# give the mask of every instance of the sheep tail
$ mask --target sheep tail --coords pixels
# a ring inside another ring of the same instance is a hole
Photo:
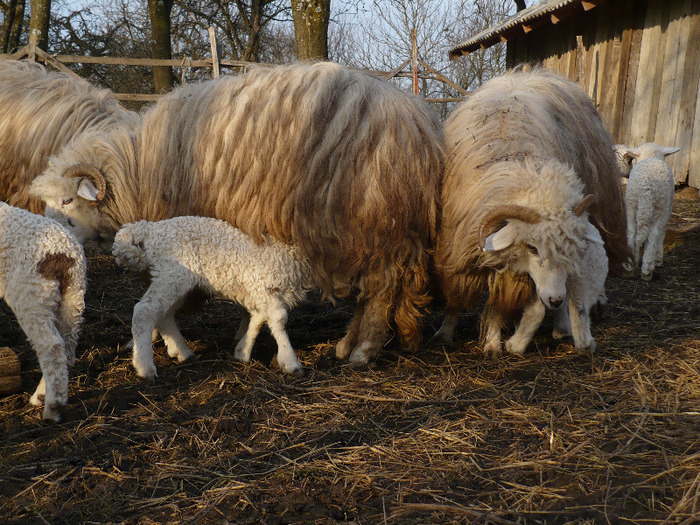
[[[141,222],[123,226],[116,234],[113,249],[113,254],[118,265],[129,266],[135,269],[142,269],[147,264],[146,255],[144,244],[144,235],[139,226]]]

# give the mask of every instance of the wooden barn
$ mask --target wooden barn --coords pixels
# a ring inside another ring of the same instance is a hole
[[[506,41],[508,69],[523,62],[540,63],[579,83],[591,97],[616,142],[636,146],[648,141],[680,148],[681,152],[667,158],[677,182],[700,189],[700,0],[544,0],[511,16],[450,50],[452,59]]]

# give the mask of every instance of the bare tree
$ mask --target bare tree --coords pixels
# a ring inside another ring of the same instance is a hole
[[[330,18],[330,0],[291,0],[292,9],[297,49],[298,60],[326,60],[328,56],[328,30]]]
[[[9,53],[19,47],[25,8],[25,0],[0,0],[0,9],[3,15],[3,22],[0,28],[0,53]]]
[[[169,59],[172,57],[171,52],[171,22],[170,18],[173,5],[173,0],[148,0],[148,8],[150,17],[151,33],[152,57],[156,59]],[[154,89],[156,93],[164,93],[171,90],[173,86],[174,80],[171,66],[157,66],[153,67]]]
[[[51,0],[30,0],[30,34],[36,35],[38,47],[44,50],[48,50],[48,37],[50,21],[51,4]]]

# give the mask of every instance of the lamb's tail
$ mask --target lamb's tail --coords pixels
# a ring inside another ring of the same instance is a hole
[[[144,235],[140,223],[133,223],[125,225],[119,230],[115,236],[112,252],[115,257],[115,261],[118,265],[140,270],[144,269],[148,263],[146,258],[146,254],[144,242]]]

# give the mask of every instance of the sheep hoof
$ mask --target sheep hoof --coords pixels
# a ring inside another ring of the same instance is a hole
[[[485,345],[483,350],[484,354],[487,358],[496,358],[500,356],[501,352],[500,344],[494,344],[490,343]]]
[[[428,343],[431,344],[450,344],[453,342],[453,338],[452,334],[449,334],[439,329],[434,335],[429,338]]]
[[[285,370],[285,374],[291,375],[298,378],[302,378],[304,375],[304,371],[302,367],[300,366],[301,367],[290,369],[292,370]]]
[[[40,406],[43,404],[44,396],[43,394],[34,393],[30,398],[29,403],[34,406]]]
[[[334,357],[339,360],[346,360],[351,353],[352,347],[347,335],[337,343],[336,346],[329,351],[329,356]]]
[[[556,340],[561,340],[572,336],[571,332],[569,331],[564,330],[554,329],[552,333],[552,337]]]
[[[641,279],[644,281],[648,282],[652,280],[653,276],[653,272],[647,273],[642,272],[641,275]]]
[[[152,380],[158,377],[156,368],[154,365],[147,367],[137,366],[135,363],[134,366],[138,376],[145,379]]]
[[[57,423],[61,421],[62,417],[60,412],[57,406],[53,407],[45,406],[43,412],[42,419],[45,421],[49,421]]]
[[[506,351],[508,353],[514,355],[520,355],[520,356],[524,354],[526,349],[526,346],[521,346],[514,343],[510,341],[507,341],[505,345]]]
[[[353,350],[348,359],[349,364],[356,368],[366,367],[377,353],[377,350],[373,348],[370,342],[366,341],[359,345]]]
[[[171,355],[170,357],[177,358],[178,362],[182,363],[190,361],[196,361],[196,356],[191,349],[187,348],[187,351],[176,352],[175,355]]]

